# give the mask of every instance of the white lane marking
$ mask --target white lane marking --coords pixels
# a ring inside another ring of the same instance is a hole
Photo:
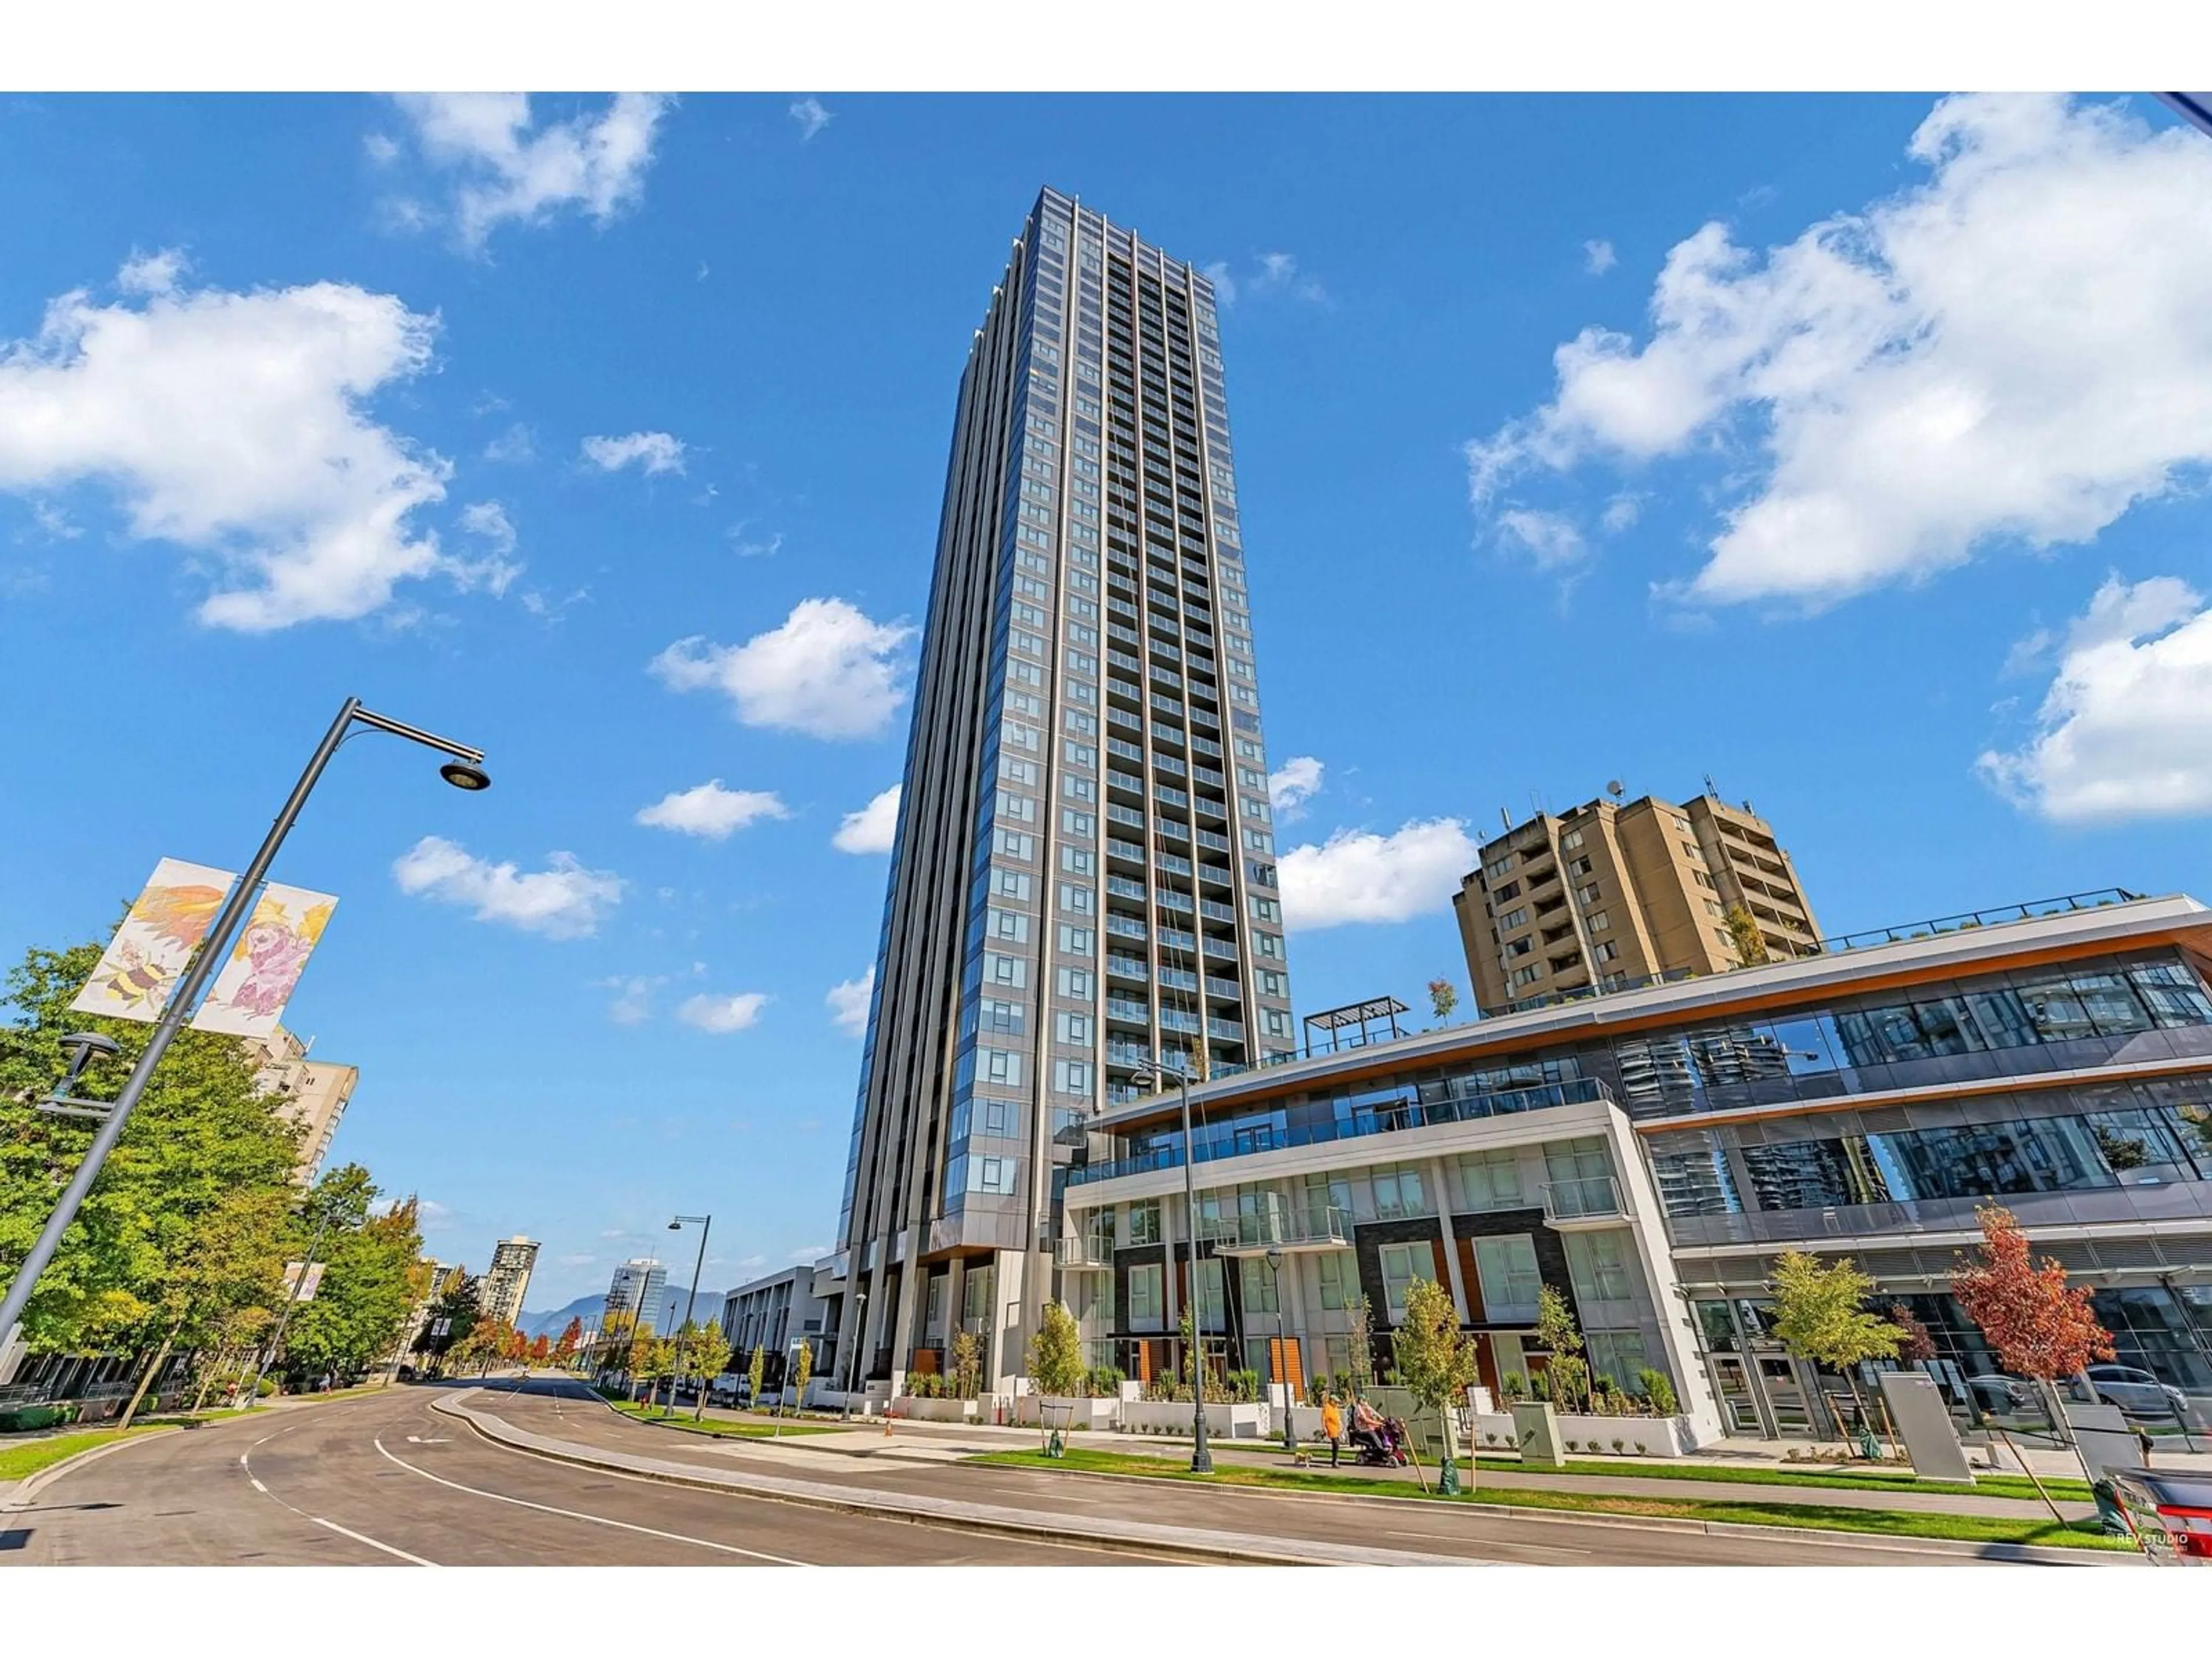
[[[440,1565],[412,1554],[319,1517],[308,1516],[314,1523],[412,1564],[427,1567],[434,1567]]]
[[[247,1454],[241,1454],[240,1463],[246,1470],[249,1480],[257,1491],[281,1506],[316,1525],[416,1565],[434,1568],[440,1565],[339,1525],[326,1519],[313,1516],[278,1498],[252,1474]]]
[[[398,1458],[377,1438],[373,1443],[382,1455],[404,1469],[451,1489],[532,1510],[779,1565],[809,1567],[814,1564],[719,1542],[550,1505],[469,1486],[441,1477]]]

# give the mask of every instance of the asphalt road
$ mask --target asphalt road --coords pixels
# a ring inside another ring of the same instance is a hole
[[[1942,1565],[1966,1560],[1867,1543],[1706,1534],[1486,1515],[1479,1510],[1373,1504],[1144,1482],[1119,1482],[945,1462],[918,1445],[871,1456],[692,1436],[623,1419],[579,1389],[544,1380],[519,1394],[504,1382],[475,1393],[470,1403],[530,1431],[568,1442],[721,1469],[1033,1510],[1060,1528],[1065,1541],[1025,1539],[856,1515],[556,1462],[495,1444],[431,1404],[443,1390],[413,1387],[149,1437],[60,1474],[0,1515],[0,1565],[1132,1565],[1144,1559],[1101,1547],[1121,1518],[1284,1539],[1319,1539],[1467,1560],[1540,1565]]]
[[[0,1565],[1129,1565],[1135,1558],[1079,1544],[1034,1543],[702,1492],[561,1465],[498,1449],[430,1407],[434,1390],[401,1388],[357,1400],[236,1419],[140,1440],[65,1473],[38,1491],[26,1507],[0,1514]]]

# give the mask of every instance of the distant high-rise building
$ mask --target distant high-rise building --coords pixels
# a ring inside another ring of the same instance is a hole
[[[611,1279],[601,1323],[620,1313],[640,1314],[647,1328],[659,1328],[667,1269],[662,1262],[652,1258],[634,1258],[618,1267]]]
[[[302,1185],[313,1182],[359,1079],[357,1066],[307,1059],[308,1047],[287,1029],[278,1025],[269,1038],[244,1038],[260,1091],[276,1097],[278,1114],[301,1127],[301,1136],[295,1179]]]
[[[1054,1281],[1050,1238],[1057,1176],[1085,1143],[1086,1119],[1139,1095],[1133,1068],[1164,1050],[1200,1076],[1291,1053],[1295,1048],[1244,557],[1212,285],[1206,274],[1048,189],[1020,234],[962,378],[839,1227],[837,1346],[824,1363],[843,1365],[857,1339],[863,1372],[879,1376],[966,1330],[982,1340],[987,1376],[1013,1370]]]
[[[1729,805],[1707,793],[1680,806],[1650,795],[1631,802],[1598,799],[1560,814],[1538,813],[1482,847],[1480,867],[1467,876],[1454,900],[1478,1008],[1492,1014],[1565,995],[1627,987],[1677,975],[1720,972],[1741,964],[1728,913],[1740,906],[1750,915],[1770,960],[1817,954],[1818,928],[1790,856],[1778,845],[1771,826],[1748,810]]]
[[[496,1243],[480,1291],[480,1307],[484,1313],[508,1326],[519,1322],[540,1244],[518,1235]]]

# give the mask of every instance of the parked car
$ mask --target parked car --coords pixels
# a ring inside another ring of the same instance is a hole
[[[1966,1381],[1978,1408],[1986,1415],[2010,1417],[2024,1414],[2045,1415],[2044,1407],[2033,1383],[2025,1379],[2001,1374],[1984,1374],[1969,1376]]]
[[[2212,1565],[2212,1479],[2198,1474],[2133,1469],[2116,1471],[2112,1478],[2120,1509],[2151,1560],[2160,1565]]]
[[[2085,1373],[2099,1402],[2117,1407],[2128,1416],[2163,1420],[2188,1420],[2190,1401],[2181,1391],[2165,1384],[2148,1370],[2112,1364],[2089,1364]]]

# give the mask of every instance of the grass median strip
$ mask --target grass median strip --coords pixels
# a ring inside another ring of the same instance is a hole
[[[2090,1522],[2063,1527],[2053,1522],[1929,1512],[1838,1508],[1759,1500],[1668,1499],[1518,1488],[1475,1492],[1445,1498],[1398,1481],[1347,1476],[1318,1476],[1283,1469],[1238,1464],[1218,1464],[1212,1475],[1198,1475],[1159,1459],[1138,1455],[1071,1449],[1060,1460],[1029,1451],[983,1454],[965,1461],[975,1464],[1171,1480],[1275,1490],[1388,1497],[1417,1501],[1673,1518],[1887,1536],[1930,1538],[1972,1543],[2045,1545],[2095,1550],[2133,1550],[2132,1540],[2107,1538]]]
[[[1978,1476],[1975,1485],[1923,1480],[1898,1470],[1774,1467],[1639,1460],[1571,1460],[1559,1467],[1525,1464],[1519,1459],[1482,1457],[1477,1461],[1480,1470],[1595,1479],[1630,1478],[1824,1489],[1996,1497],[2039,1502],[2034,1484],[2023,1475],[1992,1474]],[[2045,1478],[2041,1484],[2052,1498],[2087,1504],[2094,1500],[2087,1483],[2078,1480]],[[1281,1455],[1275,1446],[1249,1447]]]
[[[0,1480],[22,1480],[78,1454],[124,1437],[125,1432],[110,1428],[38,1437],[14,1444],[0,1444]],[[173,1426],[164,1422],[136,1425],[126,1432],[131,1437]]]
[[[778,1437],[778,1427],[773,1421],[733,1421],[727,1419],[708,1419],[696,1421],[683,1414],[663,1417],[659,1408],[629,1402],[611,1402],[618,1412],[635,1419],[690,1431],[723,1437],[769,1438]],[[812,1425],[788,1420],[781,1425],[781,1437],[837,1433],[842,1425]]]

